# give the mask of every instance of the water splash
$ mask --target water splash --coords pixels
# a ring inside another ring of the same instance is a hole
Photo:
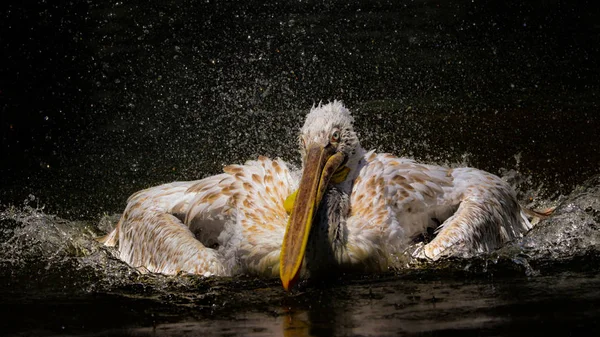
[[[3,271],[2,276],[9,284],[24,287],[44,286],[49,283],[76,288],[81,292],[98,291],[109,291],[115,287],[128,287],[141,282],[154,289],[160,289],[177,284],[185,289],[191,282],[196,285],[203,282],[201,277],[171,277],[156,275],[143,275],[119,260],[116,250],[102,246],[95,239],[113,228],[120,215],[105,215],[96,222],[67,220],[44,213],[43,207],[30,205],[38,200],[32,196],[21,207],[9,206],[0,212],[0,267]],[[577,189],[558,206],[553,217],[542,221],[526,236],[490,254],[470,259],[454,259],[432,263],[407,261],[408,270],[401,270],[400,273],[410,272],[411,269],[437,271],[467,270],[477,273],[486,273],[493,265],[495,270],[519,270],[527,276],[536,276],[541,265],[549,265],[554,261],[562,263],[585,256],[597,257],[600,248],[600,177],[595,177]]]

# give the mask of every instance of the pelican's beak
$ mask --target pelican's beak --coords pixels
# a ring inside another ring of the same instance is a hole
[[[285,290],[289,290],[294,286],[298,279],[306,248],[314,215],[322,199],[330,179],[345,160],[345,154],[337,152],[330,146],[325,147],[311,143],[308,147],[302,176],[284,237],[280,257],[280,277]]]

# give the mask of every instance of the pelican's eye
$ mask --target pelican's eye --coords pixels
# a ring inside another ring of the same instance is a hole
[[[331,135],[330,143],[331,142],[333,144],[337,144],[339,142],[340,138],[340,134],[339,130],[335,130]]]

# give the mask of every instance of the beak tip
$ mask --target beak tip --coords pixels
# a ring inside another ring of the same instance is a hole
[[[284,290],[290,292],[297,283],[299,279],[300,273],[301,272],[297,271],[296,272],[290,275],[291,274],[281,275],[281,277],[280,277]]]
[[[289,292],[292,288],[294,284],[293,279],[294,278],[290,278],[289,275],[285,275],[281,274],[280,277],[284,290]]]
[[[282,280],[282,284],[285,291],[289,292],[290,291],[290,287],[289,283],[286,282]]]

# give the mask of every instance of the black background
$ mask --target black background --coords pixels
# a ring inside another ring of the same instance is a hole
[[[19,204],[29,198],[66,217],[95,217],[102,212],[120,212],[128,195],[143,187],[178,179],[195,179],[218,172],[223,164],[246,161],[262,154],[297,162],[295,133],[309,107],[320,100],[341,99],[354,111],[364,147],[449,164],[463,161],[496,173],[515,167],[546,197],[555,198],[598,171],[600,161],[598,132],[600,12],[593,1],[530,1],[283,1],[267,3],[260,1],[233,2],[199,1],[145,2],[83,1],[63,2],[41,1],[3,4],[0,19],[0,103],[1,123],[0,204]]]

